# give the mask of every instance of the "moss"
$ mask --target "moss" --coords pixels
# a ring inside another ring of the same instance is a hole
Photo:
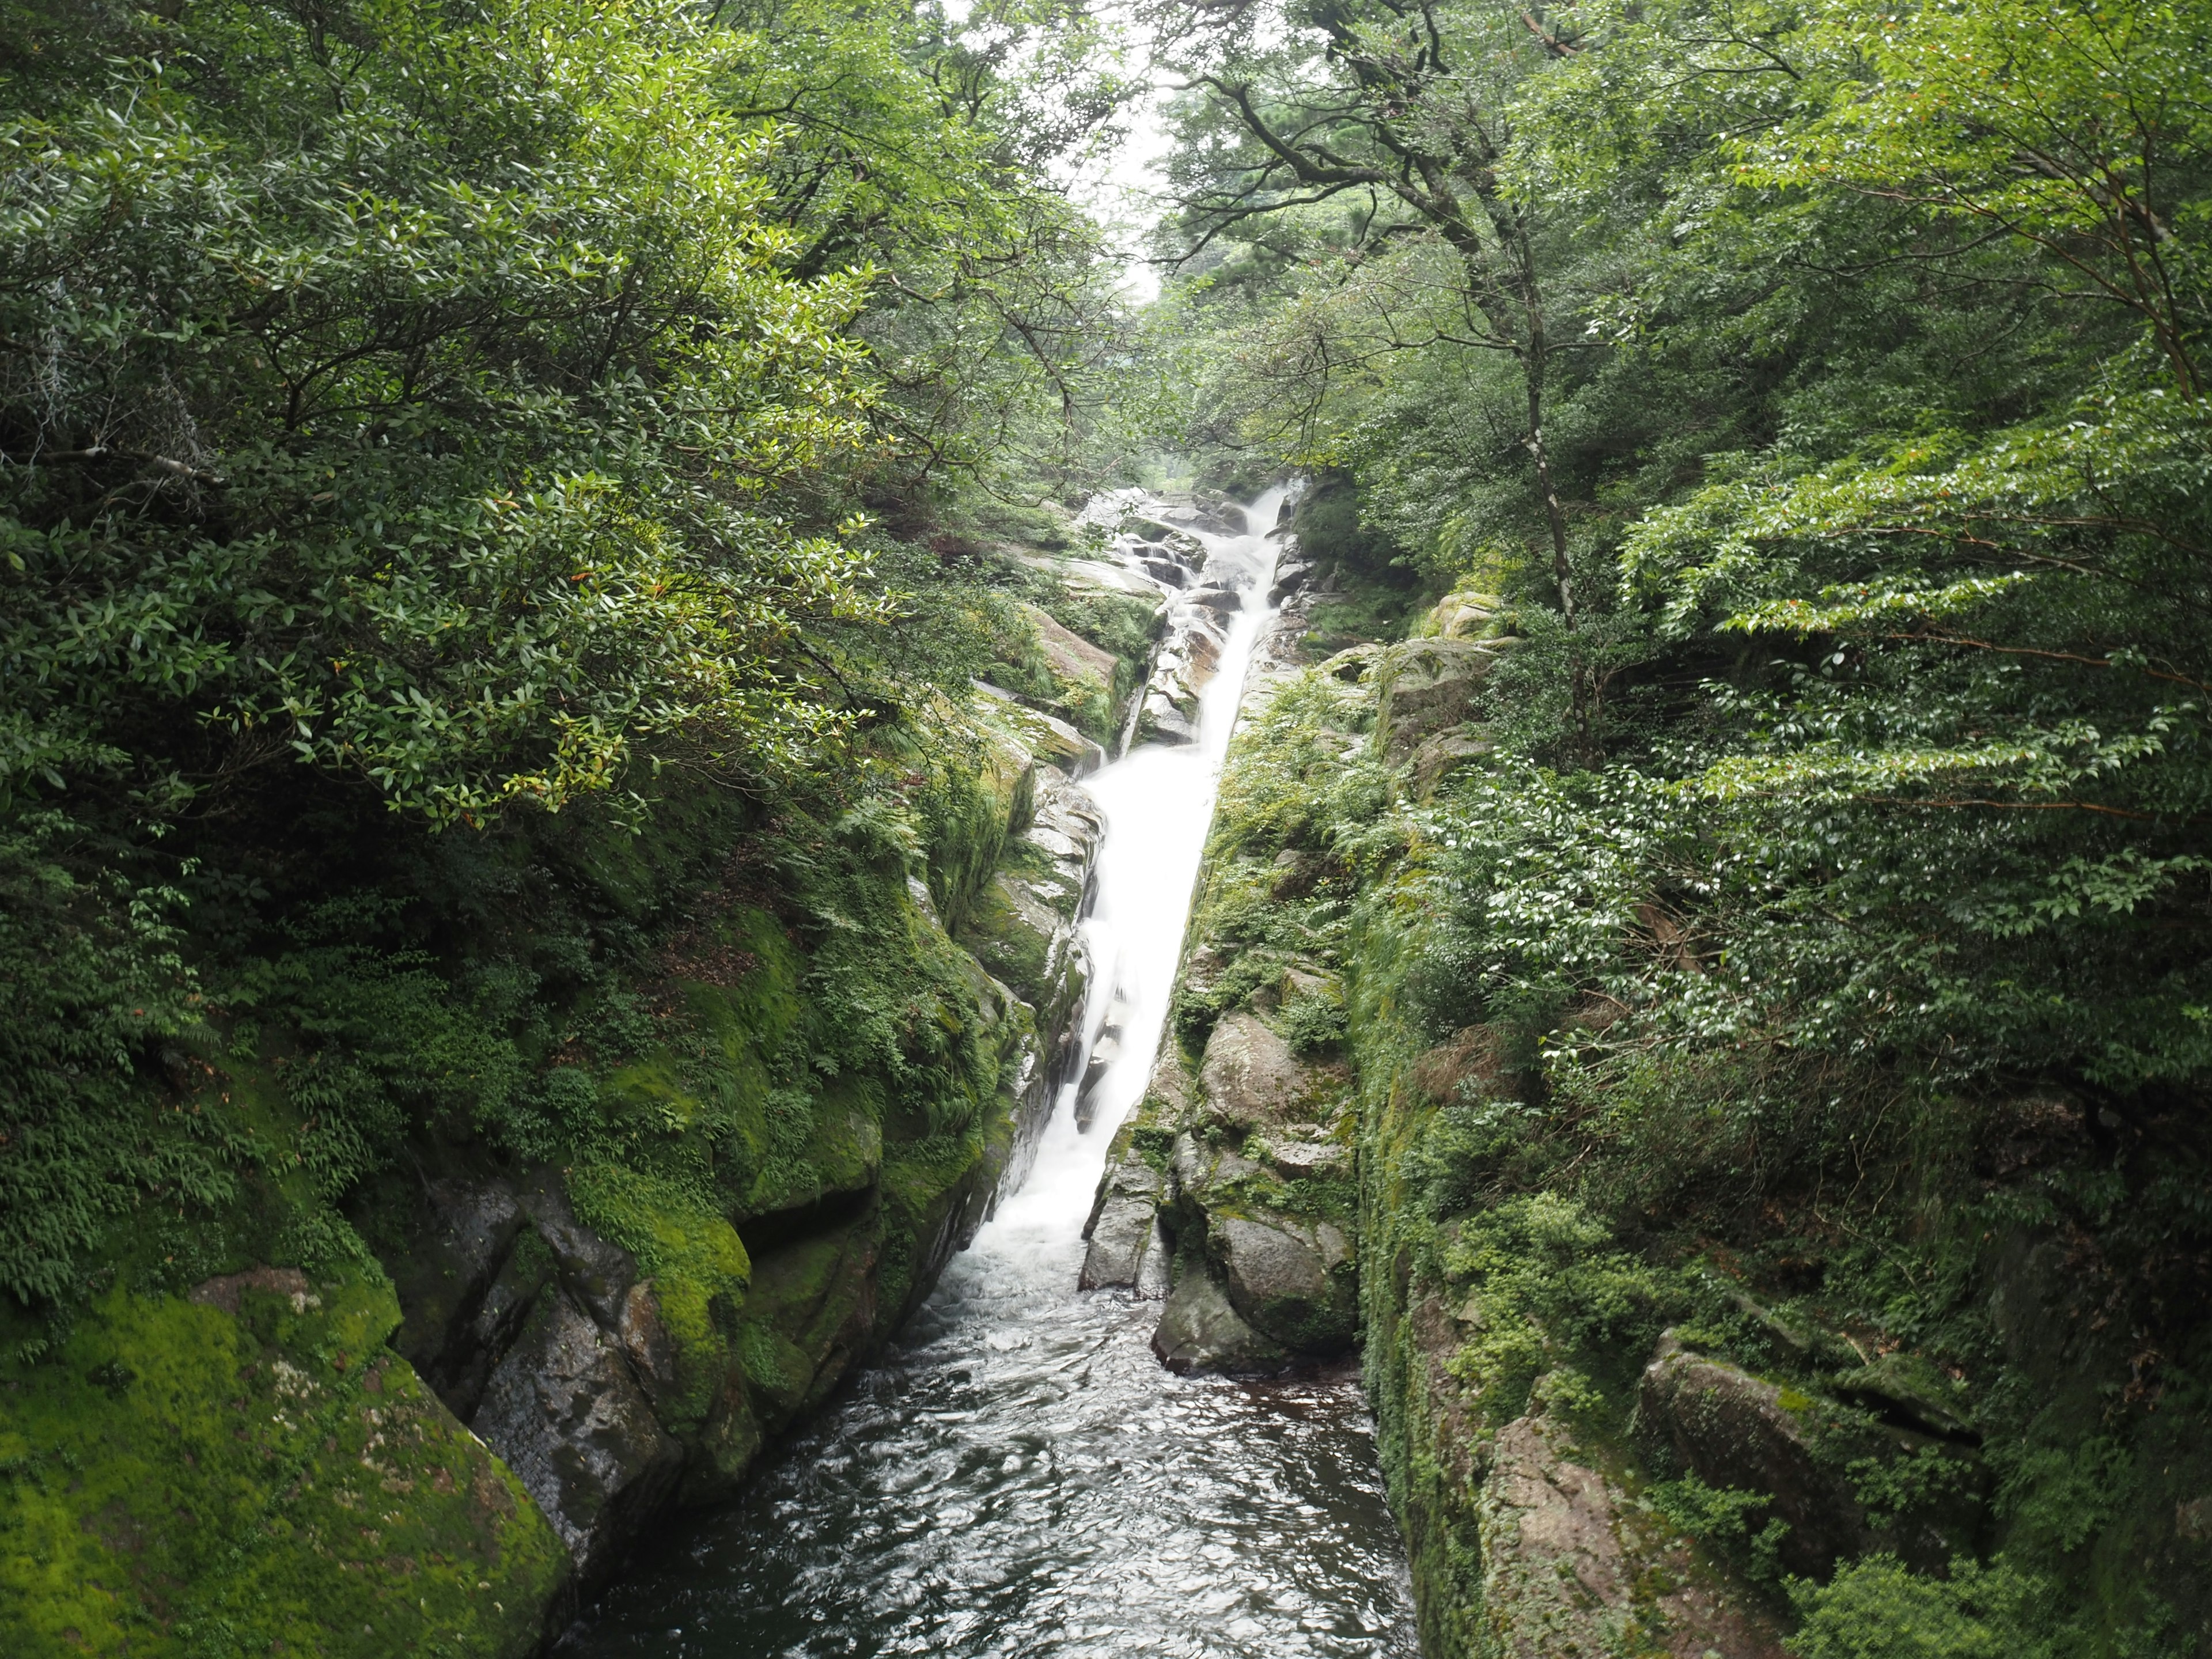
[[[542,1614],[567,1571],[566,1554],[519,1484],[383,1345],[398,1320],[390,1286],[374,1276],[324,1279],[305,1292],[243,1289],[237,1313],[116,1285],[81,1313],[67,1340],[40,1364],[0,1366],[0,1621],[25,1659],[88,1651],[190,1655],[296,1650],[377,1657],[401,1651],[520,1656],[535,1648]]]
[[[679,1434],[702,1423],[719,1393],[729,1361],[729,1326],[750,1278],[751,1264],[744,1244],[730,1221],[697,1193],[650,1172],[604,1160],[582,1163],[567,1172],[566,1186],[579,1218],[630,1252],[652,1283],[662,1323],[676,1350],[678,1384],[672,1396],[658,1399],[655,1405],[664,1426]]]
[[[1046,975],[1051,958],[1053,936],[1029,925],[1017,906],[1002,875],[982,888],[957,937],[989,971],[1034,1007],[1054,1000]]]

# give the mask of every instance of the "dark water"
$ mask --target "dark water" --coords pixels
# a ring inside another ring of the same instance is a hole
[[[1388,1511],[1363,1399],[1353,1376],[1266,1383],[1173,1377],[1149,1352],[1158,1304],[1077,1291],[1083,1224],[1114,1128],[1141,1094],[1167,1008],[1188,903],[1245,670],[1267,614],[1258,605],[1237,614],[1202,701],[1196,744],[1144,746],[1085,781],[1107,818],[1085,944],[1128,1035],[1099,1090],[1100,1121],[1087,1135],[1075,1127],[1072,1089],[1044,1133],[1029,1179],[948,1272],[898,1350],[810,1432],[797,1438],[738,1503],[663,1540],[563,1642],[562,1659],[843,1659],[888,1654],[1019,1659],[1141,1654],[1185,1659],[1376,1659],[1417,1654],[1401,1544]],[[1257,534],[1207,537],[1206,581],[1263,594],[1272,576],[1273,545]],[[1255,506],[1257,529],[1273,525],[1280,491]],[[1087,1025],[1097,1030],[1108,998],[1095,994]]]
[[[829,1656],[956,1655],[972,1659],[1148,1654],[1200,1658],[1415,1655],[1401,1545],[1387,1509],[1357,1378],[1350,1375],[1267,1383],[1175,1378],[1160,1369],[1146,1346],[1158,1305],[1127,1303],[1116,1292],[1071,1296],[1080,1247],[998,1228],[956,1263],[892,1364],[872,1372],[815,1432],[801,1437],[738,1504],[671,1538],[609,1595],[562,1648],[562,1656],[827,1659]]]

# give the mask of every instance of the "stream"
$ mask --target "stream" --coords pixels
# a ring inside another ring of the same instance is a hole
[[[1191,895],[1247,668],[1267,622],[1279,489],[1249,508],[1253,534],[1205,535],[1204,580],[1243,596],[1200,702],[1196,744],[1146,744],[1084,781],[1108,818],[1087,931],[1095,971],[1086,1030],[1097,1033],[1111,999],[1124,1040],[1095,1089],[1092,1127],[1077,1128],[1074,1085],[1063,1089],[1027,1180],[951,1265],[897,1346],[821,1419],[784,1446],[738,1502],[662,1534],[561,1644],[562,1659],[818,1659],[922,1654],[972,1659],[1144,1654],[1194,1659],[1376,1659],[1418,1654],[1402,1545],[1387,1505],[1365,1405],[1353,1370],[1267,1382],[1172,1376],[1147,1346],[1160,1306],[1117,1291],[1078,1292],[1083,1228],[1112,1133],[1141,1095],[1167,1010]]]

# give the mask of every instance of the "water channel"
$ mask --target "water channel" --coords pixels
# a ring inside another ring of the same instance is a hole
[[[1057,1103],[1029,1177],[952,1265],[896,1348],[808,1431],[795,1437],[739,1501],[663,1536],[561,1644],[562,1659],[835,1659],[923,1654],[957,1659],[1079,1659],[1138,1654],[1194,1659],[1409,1659],[1417,1653],[1401,1544],[1388,1510],[1364,1401],[1352,1373],[1266,1382],[1171,1376],[1147,1346],[1159,1307],[1114,1291],[1078,1292],[1082,1229],[1112,1132],[1139,1097],[1164,1018],[1194,878],[1248,664],[1267,622],[1278,490],[1250,508],[1251,535],[1206,536],[1205,580],[1244,595],[1201,705],[1195,744],[1142,744],[1085,781],[1108,817],[1087,931],[1096,972],[1091,1028],[1116,990],[1125,1037],[1087,1133],[1076,1128],[1073,1086]]]

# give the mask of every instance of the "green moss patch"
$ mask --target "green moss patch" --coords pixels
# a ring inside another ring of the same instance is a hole
[[[90,1652],[208,1656],[296,1650],[380,1659],[394,1654],[522,1655],[531,1651],[568,1564],[558,1541],[514,1478],[383,1345],[399,1317],[389,1285],[364,1275],[318,1282],[264,1268],[243,1283],[217,1281],[203,1303],[114,1287],[80,1313],[67,1337],[38,1363],[0,1365],[0,1626],[23,1659]]]

